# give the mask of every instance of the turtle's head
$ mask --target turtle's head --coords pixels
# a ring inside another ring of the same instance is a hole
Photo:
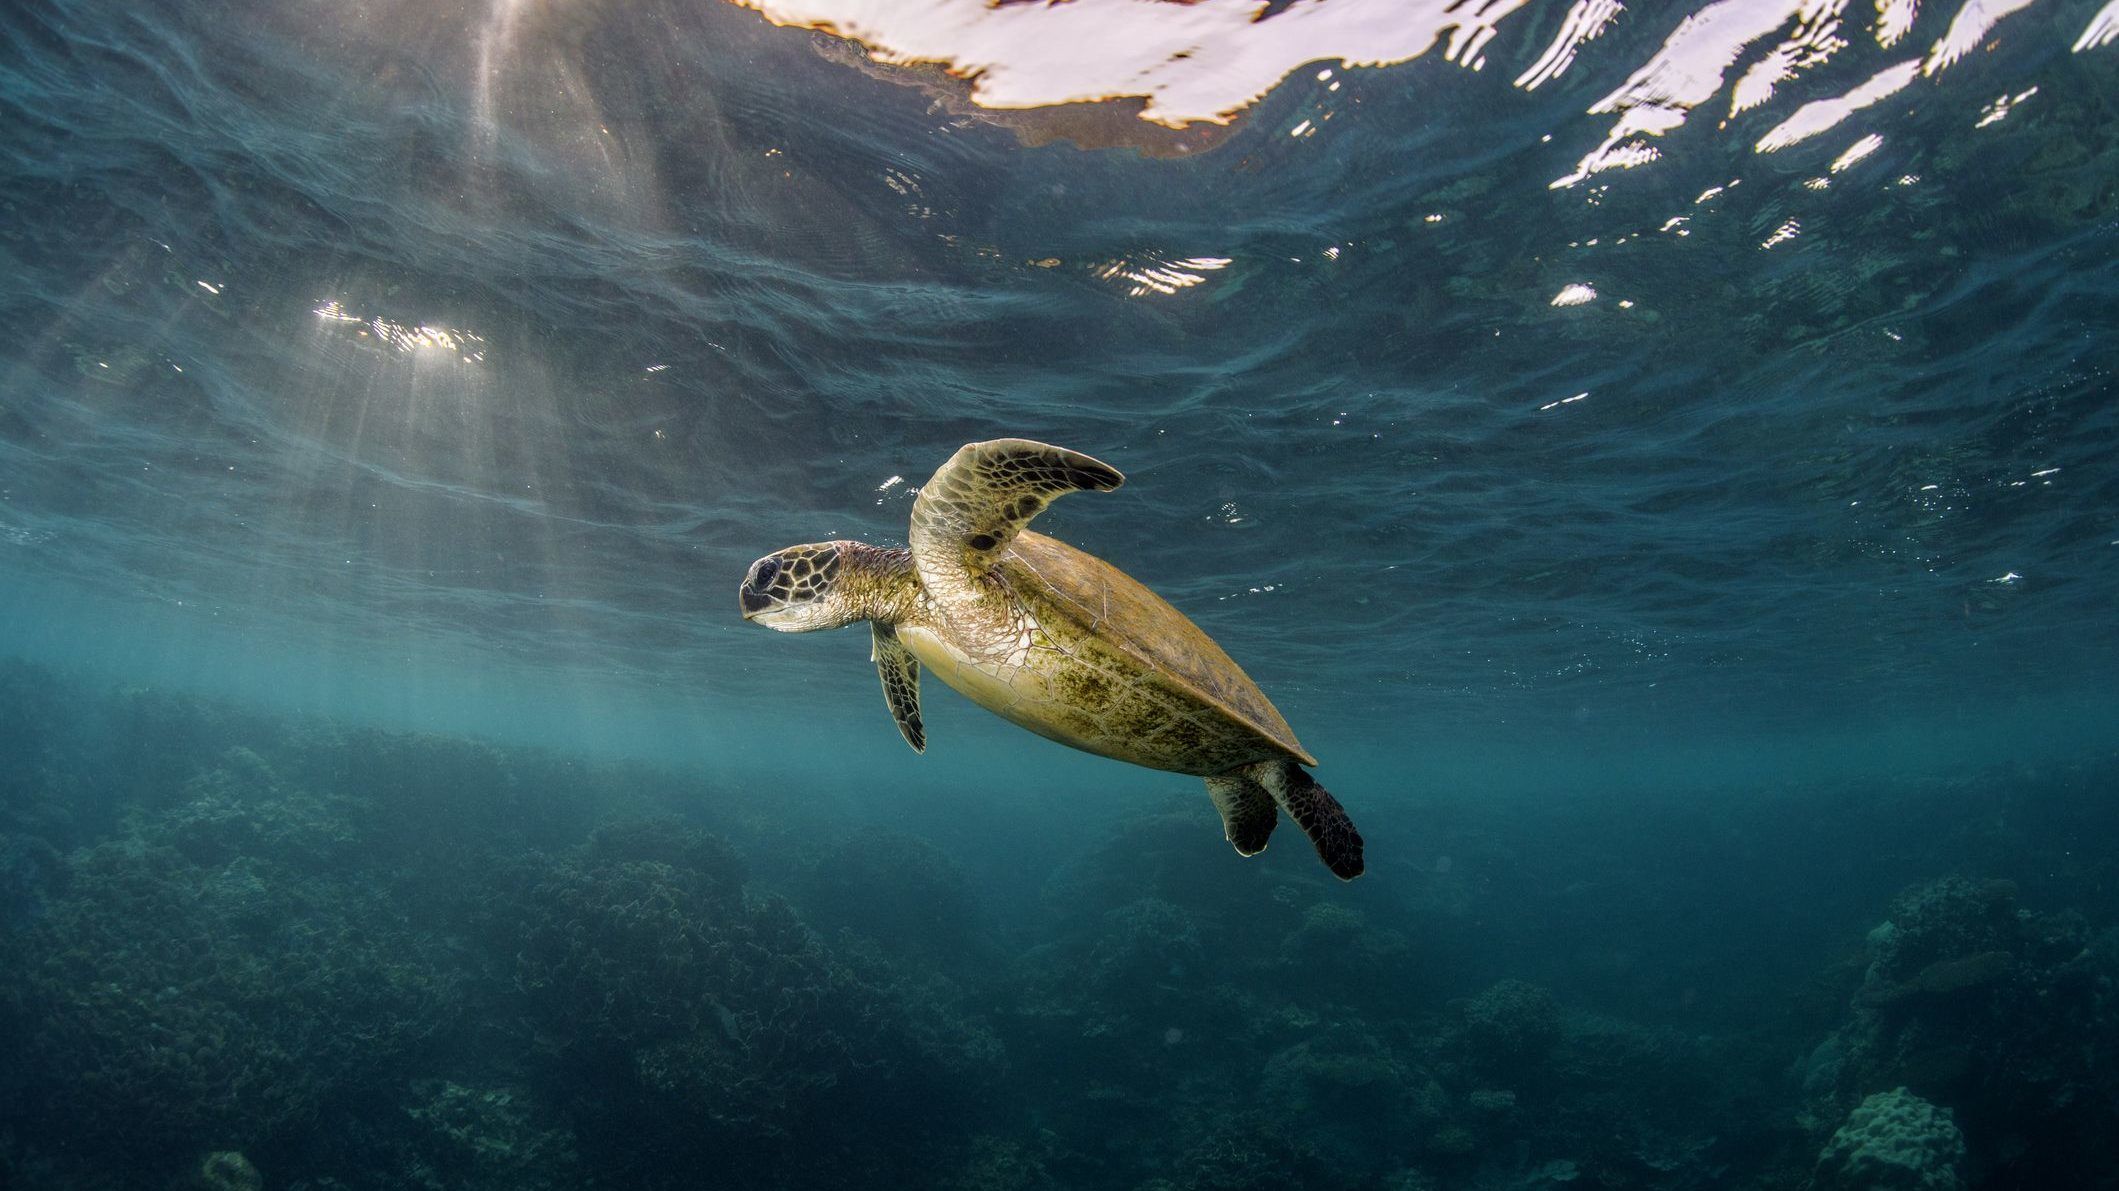
[[[866,612],[839,580],[852,569],[853,554],[862,547],[857,543],[838,541],[790,546],[759,559],[751,565],[739,589],[739,605],[745,619],[782,632],[802,632],[840,627],[866,617]]]

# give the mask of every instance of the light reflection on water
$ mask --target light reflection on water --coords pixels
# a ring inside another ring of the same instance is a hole
[[[444,351],[457,353],[463,363],[483,363],[486,357],[485,338],[474,332],[448,327],[423,324],[411,325],[380,316],[366,317],[349,313],[337,300],[327,300],[314,308],[312,312],[323,324],[348,328],[358,338],[371,340],[401,352]]]
[[[823,30],[862,45],[875,62],[890,65],[938,63],[968,84],[969,99],[986,109],[1036,110],[1129,97],[1143,98],[1138,119],[1172,127],[1233,121],[1296,70],[1322,61],[1348,68],[1396,65],[1433,52],[1476,72],[1486,64],[1485,50],[1513,17],[1530,22],[1542,7],[1524,0],[1498,0],[1476,5],[1398,0],[1301,0],[1281,7],[1257,0],[994,6],[973,0],[730,0],[777,23]],[[1617,115],[1601,142],[1551,185],[1569,188],[1603,172],[1647,165],[1663,156],[1657,143],[1684,126],[1690,113],[1727,91],[1729,117],[1771,104],[1782,86],[1853,50],[1854,37],[1889,51],[1912,34],[1922,15],[1920,0],[1879,0],[1871,11],[1849,15],[1848,0],[1717,0],[1684,17],[1660,48],[1619,87],[1587,106],[1588,115]],[[1759,141],[1757,152],[1772,152],[1826,131],[1854,113],[1904,89],[1917,76],[1932,77],[1974,52],[2003,21],[2040,0],[1965,0],[1924,54],[1884,67],[1840,96],[1810,101]],[[1574,0],[1546,49],[1513,83],[1528,92],[1560,78],[1602,34],[1630,17],[1616,0]],[[2077,53],[2119,39],[2119,0],[2094,16],[2072,45]],[[1296,121],[1289,135],[1304,137],[1338,112],[1322,101],[1316,114]],[[930,86],[931,79],[907,75],[903,81]],[[2052,36],[2043,28],[2022,36]]]
[[[1795,667],[1821,622],[1854,644],[1921,640],[1878,665],[1925,664],[1930,597],[1970,633],[2091,600],[2077,508],[2097,495],[2072,434],[2106,365],[2080,336],[2109,160],[2080,97],[2119,65],[2103,13],[2044,0],[2022,6],[1720,0],[1688,14],[1601,1],[1443,4],[1200,4],[764,3],[772,19],[909,39],[877,57],[719,3],[655,7],[475,0],[463,5],[332,9],[323,35],[248,50],[300,63],[292,82],[248,60],[187,81],[180,106],[206,115],[120,160],[183,163],[179,171],[89,166],[83,200],[10,178],[26,279],[0,297],[16,337],[3,477],[9,555],[108,587],[239,604],[347,623],[346,638],[445,636],[520,662],[563,654],[704,691],[774,697],[788,668],[833,673],[827,648],[776,654],[717,619],[722,575],[774,539],[902,536],[910,495],[957,441],[1020,432],[1113,452],[1142,480],[1116,503],[1065,510],[1053,527],[1135,568],[1188,609],[1326,601],[1330,611],[1230,617],[1211,625],[1297,702],[1556,688],[1594,671],[1669,690],[1683,668],[1717,691],[1730,658]],[[114,210],[63,260],[60,200]],[[1895,630],[1866,631],[1870,598],[1906,612]],[[382,68],[337,58],[355,28]],[[930,52],[973,77],[892,62]]]

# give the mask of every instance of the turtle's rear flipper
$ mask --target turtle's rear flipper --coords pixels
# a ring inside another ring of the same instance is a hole
[[[1273,798],[1261,785],[1238,772],[1205,778],[1208,793],[1224,821],[1226,837],[1240,855],[1247,857],[1257,854],[1265,848],[1278,819]]]
[[[1286,814],[1298,824],[1311,841],[1325,865],[1342,880],[1351,880],[1364,872],[1363,839],[1340,803],[1310,776],[1301,765],[1290,759],[1254,763],[1239,772],[1265,788]]]

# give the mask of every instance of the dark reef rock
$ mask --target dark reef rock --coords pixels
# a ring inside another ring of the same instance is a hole
[[[1561,1017],[1559,1003],[1547,989],[1522,981],[1510,979],[1498,982],[1461,1005],[1462,1027],[1476,1063],[1510,1066],[1536,1061],[1548,1054],[1561,1035]]]
[[[0,929],[6,929],[43,915],[53,897],[63,894],[70,873],[65,860],[51,844],[38,837],[0,835]]]
[[[576,1152],[571,1132],[542,1119],[549,1113],[524,1089],[468,1087],[444,1080],[422,1080],[415,1084],[403,1112],[414,1129],[405,1146],[416,1158],[401,1164],[414,1173],[421,1191],[452,1191],[456,1188],[508,1188],[512,1191],[559,1191],[582,1186],[589,1180]]]
[[[192,1191],[263,1191],[265,1180],[254,1164],[239,1151],[215,1151],[205,1156],[191,1181]]]
[[[1882,1004],[1925,991],[1945,992],[1988,983],[2006,973],[2012,946],[2018,942],[2017,886],[2001,880],[1975,882],[1953,876],[1906,890],[1893,901],[1888,919],[1872,931],[1868,939],[1870,962],[1860,995],[1867,1003]]]
[[[198,866],[221,865],[241,856],[276,863],[307,874],[344,868],[362,842],[353,826],[362,808],[342,797],[288,789],[266,760],[248,748],[227,749],[214,768],[199,774],[182,785],[182,802],[164,815],[160,827],[173,847]]]
[[[810,922],[822,931],[847,930],[893,953],[955,970],[991,967],[998,950],[992,927],[966,874],[942,849],[917,836],[884,827],[865,827],[823,850],[794,883],[791,893]]]
[[[217,865],[196,865],[174,848],[151,840],[98,846],[72,858],[68,893],[16,939],[9,958],[20,965],[11,1000],[26,1032],[22,1060],[35,1113],[116,1152],[176,1152],[208,1138],[250,1149],[310,1120],[336,1099],[364,1094],[386,1084],[395,1066],[448,1024],[454,1012],[451,984],[420,939],[390,932],[367,891],[314,881],[246,856]]]
[[[1353,1023],[1339,1023],[1275,1053],[1266,1063],[1258,1084],[1262,1102],[1273,1106],[1281,1123],[1300,1127],[1311,1151],[1331,1157],[1340,1169],[1359,1169],[1377,1137],[1428,1138],[1448,1126],[1442,1118],[1448,1109],[1447,1095],[1428,1073],[1404,1060],[1378,1032]]]
[[[724,1162],[734,1155],[772,1154],[789,1161],[848,1160],[842,1155],[783,1152],[779,1145],[828,1119],[840,1121],[835,1146],[879,1160],[894,1147],[934,1129],[938,1109],[962,1101],[995,1057],[991,1039],[965,1023],[927,1018],[841,963],[780,897],[744,894],[740,870],[726,845],[698,833],[659,827],[604,829],[575,857],[524,859],[513,882],[520,891],[494,911],[513,920],[519,985],[557,1086],[580,1088],[568,1110],[607,1146],[595,1156],[603,1168],[653,1178],[676,1155]]]
[[[1817,1191],[1957,1191],[1963,1184],[1958,1170],[1965,1156],[1965,1140],[1948,1113],[1900,1088],[1867,1096],[1830,1138],[1819,1157],[1815,1180]]]
[[[1197,924],[1183,908],[1158,898],[1141,898],[1105,913],[1105,929],[1095,941],[1084,975],[1087,985],[1098,994],[1120,998],[1136,1004],[1156,1002],[1165,994],[1181,991],[1202,967],[1204,958]]]
[[[30,668],[0,666],[0,740],[31,764],[0,773],[0,1054],[0,1186],[38,1191],[188,1191],[216,1153],[223,1185],[321,1191],[936,1187],[952,1191],[1213,1189],[1783,1191],[1873,1186],[2041,1191],[2119,1168],[2119,931],[2090,890],[2111,888],[2109,860],[2088,847],[2110,766],[2069,776],[2041,813],[2010,812],[2012,848],[2044,831],[2068,845],[2013,868],[2025,885],[1949,876],[1892,898],[1858,959],[1846,952],[1809,994],[1762,962],[1713,984],[1733,945],[1689,928],[1673,961],[1589,976],[1560,944],[1593,924],[1642,957],[1641,922],[1693,915],[1691,888],[1518,811],[1505,821],[1511,842],[1550,832],[1550,857],[1579,867],[1564,885],[1508,905],[1485,894],[1444,907],[1416,888],[1321,881],[1312,864],[1234,860],[1194,803],[1120,822],[1043,882],[1041,908],[1005,932],[949,852],[899,831],[801,822],[784,807],[746,836],[744,814],[697,778],[436,737],[251,718],[149,691],[83,699]],[[1887,883],[1860,895],[1871,907],[1815,903],[1819,935],[1876,912]]]
[[[1281,940],[1280,961],[1320,978],[1346,984],[1345,996],[1356,997],[1355,984],[1368,981],[1386,981],[1396,974],[1393,968],[1409,959],[1410,943],[1401,933],[1376,927],[1362,911],[1339,901],[1318,901],[1304,908],[1300,923]]]
[[[1343,1175],[1337,1175],[1306,1141],[1267,1114],[1254,1111],[1240,1111],[1206,1122],[1186,1145],[1168,1178],[1146,1185],[1184,1191],[1283,1191],[1287,1188],[1344,1185]]]
[[[1868,965],[1841,1027],[1817,1045],[1799,1071],[1809,1099],[1804,1118],[1819,1132],[1894,1089],[1937,1106],[1961,1128],[1968,1176],[1975,1184],[1993,1180],[2009,1186],[2061,1185],[2068,1170],[2119,1169],[2119,1140],[2110,1127],[2110,1104],[2119,1103],[2119,950],[2109,934],[2094,937],[2073,914],[2043,915],[2018,908],[2017,886],[2007,881],[1976,881],[1953,876],[1908,888],[1890,903],[1889,918],[1868,934]]]
[[[947,1167],[935,1183],[935,1191],[1057,1191],[1066,1186],[1052,1172],[1047,1151],[1054,1139],[1048,1132],[1028,1143],[1010,1138],[990,1135],[976,1135],[970,1139],[961,1158]]]

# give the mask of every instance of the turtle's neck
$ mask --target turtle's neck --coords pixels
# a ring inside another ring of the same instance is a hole
[[[919,583],[909,550],[877,547],[861,543],[850,543],[844,559],[845,569],[837,581],[842,600],[862,619],[896,623],[911,616],[917,603]]]

